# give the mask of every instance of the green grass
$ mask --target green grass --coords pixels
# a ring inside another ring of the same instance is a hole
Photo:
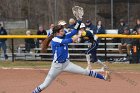
[[[37,68],[35,67],[42,68],[49,68],[51,63],[52,62],[41,62],[37,61],[33,62],[29,61],[22,62],[24,61],[17,61],[15,62],[0,62],[0,67],[15,67],[28,68]]]
[[[48,68],[49,69],[51,65],[51,62],[41,61],[23,61],[25,62],[21,61],[17,61],[13,62],[0,62],[0,68],[3,67],[12,67],[10,68],[14,67],[12,68],[16,67],[20,68],[18,67],[25,68]],[[120,71],[135,71],[140,72],[140,64],[127,64],[121,63],[123,64],[111,63],[106,63],[109,67],[111,70]],[[73,62],[76,64],[82,67],[86,68],[86,62]],[[102,67],[100,65],[95,63],[93,67],[96,68]]]
[[[119,63],[106,63],[106,64],[111,70],[120,71],[139,71],[140,73],[140,64],[133,64]],[[83,67],[86,67],[86,62],[82,63],[83,62],[77,62],[75,63]],[[93,68],[99,68],[102,66],[96,63],[92,64],[94,65]]]
[[[109,66],[112,70],[125,71],[140,71],[140,64],[109,64]]]

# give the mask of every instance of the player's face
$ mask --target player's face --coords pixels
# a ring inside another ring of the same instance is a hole
[[[66,33],[65,32],[64,29],[60,29],[62,30],[59,30],[59,35],[62,36]]]
[[[85,28],[80,28],[80,31],[85,31]]]

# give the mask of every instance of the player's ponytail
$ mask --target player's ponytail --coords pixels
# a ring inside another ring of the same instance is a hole
[[[42,42],[41,47],[41,53],[46,53],[47,52],[47,48],[48,48],[50,42],[54,36],[52,33],[50,36],[49,36]]]
[[[57,33],[62,29],[63,29],[63,26],[59,25],[55,26],[53,29],[53,33],[42,42],[41,49],[41,53],[46,53],[47,51],[47,49],[52,39],[56,34]]]

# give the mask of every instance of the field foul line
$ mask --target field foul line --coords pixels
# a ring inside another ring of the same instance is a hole
[[[44,67],[44,69],[40,68],[19,68],[15,67],[17,68],[9,67],[0,67],[0,69],[7,70],[12,70],[10,69],[15,70],[32,70],[37,71],[42,70],[49,71],[49,69],[45,69]],[[115,73],[122,73],[126,74],[124,73],[136,74],[140,74],[140,72],[129,72],[131,71],[127,72],[121,72],[115,71]]]

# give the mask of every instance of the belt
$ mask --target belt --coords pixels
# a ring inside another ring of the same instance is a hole
[[[54,63],[65,63],[68,59],[64,60],[58,61],[54,61]]]

